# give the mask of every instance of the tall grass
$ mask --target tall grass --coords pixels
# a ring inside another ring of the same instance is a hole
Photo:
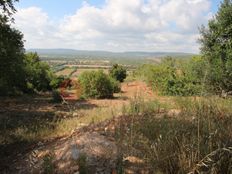
[[[195,170],[195,173],[201,173],[203,169],[207,173],[214,171],[218,173],[230,174],[232,167],[232,151],[227,150],[232,146],[232,112],[230,112],[229,103],[232,101],[222,101],[218,102],[210,98],[181,98],[176,101],[176,107],[181,110],[178,116],[170,116],[166,111],[165,113],[161,112],[161,104],[156,101],[147,103],[140,99],[131,102],[130,111],[127,122],[122,121],[118,129],[118,140],[120,140],[120,146],[121,152],[124,157],[133,155],[144,160],[148,170],[152,173],[187,173]],[[204,165],[203,158],[211,153],[215,154],[212,160]],[[197,167],[197,163],[200,163],[205,167],[201,168]]]

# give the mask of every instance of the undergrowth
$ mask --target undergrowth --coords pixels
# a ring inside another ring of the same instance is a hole
[[[206,173],[215,173],[231,174],[232,164],[232,118],[232,113],[230,107],[231,100],[219,100],[218,102],[213,98],[178,98],[176,101],[176,106],[180,111],[178,115],[172,116],[161,107],[163,107],[158,101],[148,102],[147,102],[138,98],[132,101],[126,117],[127,121],[122,121],[117,129],[116,136],[121,153],[124,157],[129,156],[135,156],[144,160],[146,167],[150,173],[160,173],[179,174],[191,172],[194,173],[200,173],[204,171]],[[208,154],[213,154],[208,158],[208,163],[203,162],[205,158]]]

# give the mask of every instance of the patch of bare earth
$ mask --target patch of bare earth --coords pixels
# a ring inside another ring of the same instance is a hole
[[[64,138],[42,144],[44,143],[38,143],[38,146],[32,151],[18,159],[14,165],[13,163],[14,168],[12,169],[12,173],[43,173],[45,169],[44,168],[45,158],[49,155],[51,158],[50,165],[54,167],[53,173],[77,173],[85,167],[85,172],[92,174],[116,174],[118,165],[118,157],[119,157],[117,145],[115,137],[115,131],[116,127],[119,123],[120,118],[113,118],[113,119],[97,124],[93,125],[93,124],[76,130],[70,135]],[[147,173],[142,171],[140,167],[144,165],[144,161],[136,157],[130,156],[124,159],[126,169],[126,173]],[[84,156],[85,160],[85,164],[79,162]]]
[[[118,118],[113,118],[113,119],[96,124],[94,124],[74,130],[68,135],[62,136],[62,138],[56,137],[50,138],[46,141],[42,140],[29,147],[25,146],[25,152],[17,148],[18,146],[12,146],[11,150],[14,151],[19,152],[19,156],[14,153],[8,157],[8,161],[9,173],[43,173],[46,168],[53,170],[53,173],[77,173],[82,170],[83,166],[80,166],[80,160],[84,160],[84,166],[88,173],[116,173],[116,168],[118,165],[118,148],[115,138],[115,128],[118,124]],[[26,99],[5,99],[0,102],[0,109],[1,117],[10,116],[20,119],[22,115],[30,125],[30,119],[36,125],[43,114],[45,122],[49,117],[51,120],[63,118],[64,119],[73,117],[74,113],[77,113],[77,118],[79,115],[78,111],[83,108],[87,111],[97,107],[102,108],[120,108],[124,105],[128,105],[133,98],[137,95],[141,96],[147,100],[154,99],[155,95],[151,90],[144,82],[138,81],[126,83],[122,83],[122,93],[115,95],[115,99],[101,100],[93,100],[79,101],[72,98],[67,101],[69,105],[64,105],[51,103],[47,97],[34,97],[32,101],[30,98]],[[146,171],[141,171],[135,167],[144,165],[142,160],[132,156],[128,156],[125,160],[127,167],[126,173],[146,173]],[[9,162],[11,159],[15,160],[10,165]],[[45,124],[42,121],[41,124]]]

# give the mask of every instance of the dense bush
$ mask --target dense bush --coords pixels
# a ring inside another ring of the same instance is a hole
[[[228,92],[232,90],[232,51],[231,47],[232,43],[232,26],[231,28],[232,20],[232,0],[224,0],[221,4],[217,13],[208,23],[208,26],[206,27],[203,26],[200,31],[201,37],[200,41],[202,46],[201,51],[204,57],[207,61],[209,65],[209,72],[207,75],[207,81],[211,88],[212,92],[221,93],[223,89],[224,91]]]
[[[57,88],[59,83],[62,79],[60,79],[56,78],[52,71],[50,69],[49,65],[44,62],[41,62],[38,55],[35,53],[29,53],[24,56],[25,69],[26,77],[27,87],[30,87],[29,90],[44,91],[50,90],[53,88],[51,87]],[[24,92],[28,92],[28,88],[27,90]]]
[[[80,83],[82,87],[83,93],[84,96],[90,98],[111,98],[113,97],[114,87],[115,89],[114,83],[110,77],[99,70],[100,71],[87,71],[82,73],[79,78]]]
[[[126,75],[126,70],[123,66],[116,64],[114,64],[112,68],[109,72],[111,77],[112,77],[118,81],[121,82],[123,82],[126,77],[127,73]]]
[[[55,77],[54,75],[54,79],[53,77],[51,81],[50,80],[50,85],[52,89],[56,89],[60,87],[61,83],[66,79],[68,79],[63,76],[61,76]]]
[[[6,95],[15,93],[19,91],[20,91],[26,87],[24,68],[23,57],[24,53],[23,34],[19,31],[13,28],[6,22],[2,21],[2,14],[1,7],[2,7],[0,3],[0,75],[0,95]]]
[[[164,95],[179,95],[183,96],[196,95],[201,94],[205,90],[204,81],[205,68],[206,64],[201,57],[194,57],[190,60],[180,60],[169,58],[164,59],[160,64],[154,65],[143,65],[138,69],[137,74],[141,77],[155,90],[159,92]]]
[[[120,82],[111,77],[110,76],[110,80],[113,87],[113,91],[114,93],[118,93],[122,91],[121,90]]]
[[[50,71],[50,67],[45,63],[40,61],[37,54],[30,53],[25,55],[23,36],[21,32],[11,26],[13,20],[12,15],[16,10],[13,3],[19,0],[8,0],[6,1],[0,1],[0,75],[0,95],[12,95],[24,92],[41,91],[51,90],[50,82],[54,77],[53,73]]]

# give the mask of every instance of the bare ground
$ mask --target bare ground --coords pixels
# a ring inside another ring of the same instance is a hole
[[[54,120],[57,121],[66,119],[70,117],[81,117],[78,111],[83,110],[89,111],[95,108],[102,108],[117,109],[129,104],[130,100],[134,98],[137,95],[141,95],[145,100],[154,99],[156,96],[151,90],[144,82],[136,81],[133,82],[125,83],[122,84],[122,93],[115,95],[115,99],[101,100],[96,100],[78,101],[71,97],[68,100],[68,105],[55,104],[50,102],[49,95],[37,96],[31,97],[31,96],[20,98],[1,98],[0,105],[0,118],[3,125],[12,126],[12,128],[5,128],[1,130],[1,136],[0,153],[2,157],[0,161],[0,171],[8,173],[42,173],[46,166],[43,166],[47,163],[48,167],[53,167],[49,165],[54,165],[53,173],[74,173],[80,171],[80,161],[77,161],[81,158],[79,157],[86,158],[85,164],[89,173],[115,173],[118,156],[115,138],[115,127],[118,123],[116,118],[97,124],[92,124],[88,126],[78,127],[70,132],[63,134],[55,134],[51,136],[42,135],[35,140],[31,141],[20,141],[20,133],[7,136],[13,129],[14,132],[22,126],[28,129],[37,127],[38,131],[45,128],[50,131],[55,130]],[[140,160],[133,157],[128,157],[127,161],[131,161],[137,163],[142,163]],[[22,120],[22,122],[15,125],[8,122],[15,119],[18,120]],[[129,171],[130,166],[127,173],[135,173],[133,170]],[[69,112],[71,107],[72,113]],[[14,140],[18,138],[18,142]]]

